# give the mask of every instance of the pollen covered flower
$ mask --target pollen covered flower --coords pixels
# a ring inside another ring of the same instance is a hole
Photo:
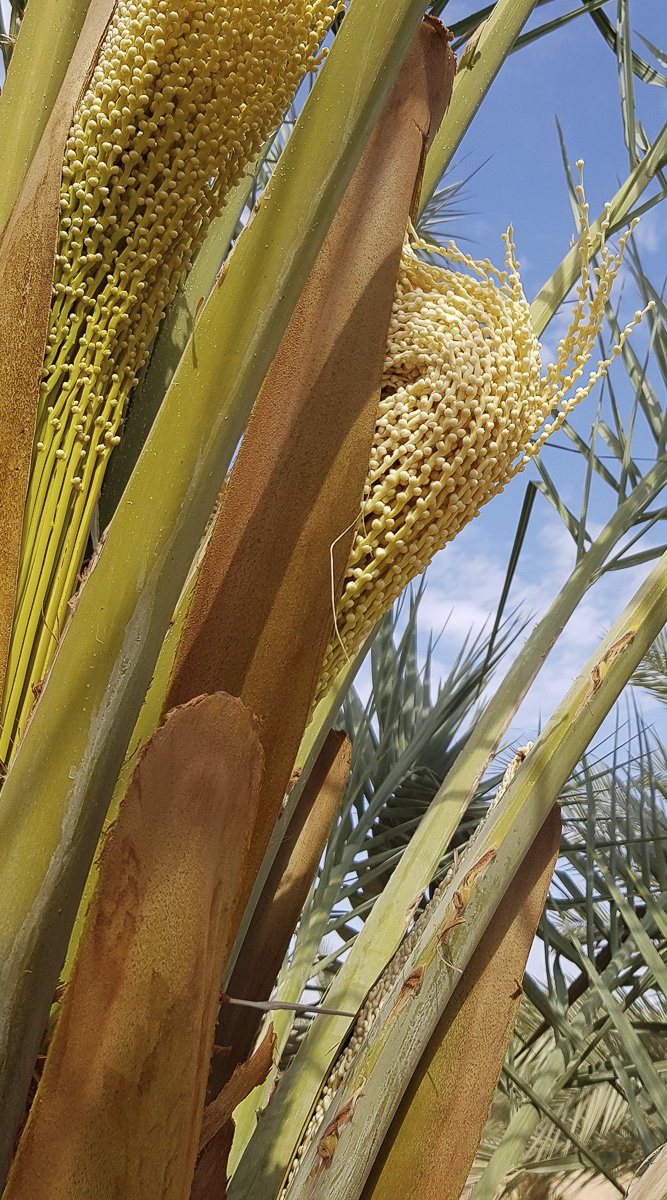
[[[625,329],[611,356],[574,389],[589,361],[630,230],[620,239],[618,253],[612,253],[603,240],[610,220],[607,207],[594,287],[591,275],[592,240],[583,188],[580,184],[582,270],[570,326],[558,349],[557,361],[541,376],[540,349],[519,277],[511,227],[505,236],[505,271],[499,271],[487,260],[477,262],[450,242],[445,249],[424,243],[412,230],[405,240],[388,336],[381,395],[368,473],[357,529],[316,698],[324,694],[343,665],[406,586],[491,498],[502,491],[606,372],[641,313]]]
[[[89,85],[76,112],[65,149],[52,300],[25,517],[15,620],[3,705],[0,756],[4,761],[34,699],[30,684],[38,685],[54,652],[68,612],[108,457],[119,439],[124,406],[163,313],[208,228],[247,165],[280,122],[305,73],[319,63],[319,46],[337,9],[325,0],[178,0],[119,0]]]

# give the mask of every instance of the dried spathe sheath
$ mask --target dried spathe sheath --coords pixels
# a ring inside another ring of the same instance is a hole
[[[88,89],[76,113],[65,151],[51,310],[24,527],[15,621],[4,697],[0,754],[3,759],[34,698],[29,685],[41,679],[62,631],[109,453],[117,441],[124,405],[164,310],[208,227],[253,156],[280,121],[305,72],[317,63],[318,47],[336,9],[324,0],[228,0],[227,4],[196,0],[119,1]]]
[[[318,689],[321,698],[344,663],[406,586],[485,504],[507,484],[594,385],[620,350],[620,345],[569,399],[563,398],[582,375],[599,332],[611,287],[621,263],[626,233],[615,256],[602,241],[596,289],[592,293],[589,265],[592,243],[583,191],[579,188],[583,223],[582,274],[570,329],[559,345],[558,361],[540,378],[540,350],[518,274],[511,228],[505,236],[506,270],[500,273],[488,260],[477,262],[450,243],[446,250],[428,245],[413,233],[405,242],[388,336],[382,391],[371,458],[356,536]],[[447,267],[420,259],[419,249],[446,260]],[[621,336],[621,345],[642,314],[637,314]],[[544,421],[558,409],[551,425]]]

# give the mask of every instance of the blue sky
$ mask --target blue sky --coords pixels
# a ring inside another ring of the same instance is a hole
[[[474,256],[502,262],[501,232],[512,222],[525,292],[530,301],[567,252],[574,229],[555,120],[560,121],[571,163],[584,158],[586,190],[592,216],[597,215],[630,171],[623,135],[616,60],[588,15],[518,51],[508,59],[465,138],[448,178],[456,180],[484,164],[466,187],[466,215],[449,230]],[[438,631],[447,623],[435,656],[445,669],[469,628],[479,630],[495,613],[527,480],[538,476],[531,467],[439,554],[429,570],[426,595],[421,608],[421,627]],[[565,631],[521,710],[512,733],[523,740],[543,724],[650,567],[646,566],[606,577],[589,593]],[[547,499],[538,494],[509,603],[535,618],[544,612],[574,565],[574,544]],[[667,272],[667,205],[645,216],[635,235],[647,276],[660,288]],[[663,0],[631,0],[632,29],[667,50],[667,6]],[[667,120],[667,90],[635,80],[636,111],[651,138]],[[545,448],[544,461],[573,505],[580,495],[581,466],[577,456]],[[594,497],[590,527],[596,533],[611,515],[610,496],[600,487]],[[555,0],[537,10],[528,27],[575,8],[574,0]],[[565,320],[559,316],[543,337],[543,364],[549,361]],[[471,0],[450,0],[442,19],[451,23],[474,10]],[[598,399],[590,397],[573,423],[588,432]],[[667,736],[660,707],[642,699],[645,715]],[[632,402],[622,366],[613,375],[625,406]],[[635,50],[658,67],[643,43],[636,38]],[[627,277],[625,283],[630,312],[637,306]],[[653,378],[661,403],[667,403],[662,384]],[[615,23],[616,0],[603,9]],[[641,332],[636,345],[646,345]]]

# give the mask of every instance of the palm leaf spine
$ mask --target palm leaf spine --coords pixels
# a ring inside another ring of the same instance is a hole
[[[269,843],[239,927],[239,934],[229,959],[228,972],[232,970],[271,869],[282,842],[287,834],[292,817],[297,810],[301,797],[331,729],[338,716],[343,701],[373,641],[373,633],[352,661],[340,673],[329,692],[318,704],[304,733],[294,765],[294,774],[299,776],[290,788],[285,800],[285,805],[275,826],[275,835]],[[280,1013],[273,1025],[280,1025]]]
[[[485,1126],[522,997],[521,984],[532,942],[544,907],[560,848],[561,824],[559,807],[555,804],[497,908],[429,1042],[404,1095],[365,1185],[361,1200],[386,1200],[402,1192],[408,1200],[418,1196],[438,1196],[438,1200],[459,1200]]]
[[[331,731],[301,799],[287,834],[283,839],[233,970],[226,989],[235,1000],[268,1001],[286,954],[340,805],[349,774],[351,750],[349,738],[341,731]],[[222,1005],[216,1031],[216,1044],[230,1045],[231,1052],[221,1063],[213,1060],[208,1084],[209,1094],[217,1093],[222,1082],[250,1053],[262,1019],[262,1011],[241,1005]]]

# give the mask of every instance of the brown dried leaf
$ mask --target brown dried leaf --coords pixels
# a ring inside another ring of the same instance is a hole
[[[633,642],[635,635],[635,630],[630,630],[607,650],[595,665],[591,673],[591,680],[588,688],[575,714],[575,721],[580,714],[598,690],[612,662]]]
[[[91,1197],[175,1200],[188,1198],[197,1153],[220,981],[235,934],[235,899],[246,868],[249,839],[257,808],[263,758],[255,719],[238,699],[218,694],[198,698],[172,713],[144,749],[102,853],[99,881],[91,903],[41,1082],[20,1145],[3,1200],[82,1200]]]
[[[415,1200],[433,1196],[441,1200],[459,1200],[487,1117],[513,1027],[522,992],[521,983],[530,947],[545,901],[560,846],[560,812],[555,806],[516,874],[469,963],[429,1043],[392,1122],[363,1191],[361,1200]]]
[[[365,1086],[364,1079],[355,1090],[351,1097],[327,1126],[318,1145],[318,1154],[328,1162],[332,1156],[329,1152],[329,1141],[332,1137],[338,1139],[343,1128],[353,1116],[356,1106]]]
[[[241,697],[261,719],[266,769],[245,902],[279,814],[312,701],[333,621],[332,594],[339,595],[368,468],[379,397],[387,332],[405,228],[419,180],[424,149],[440,121],[451,91],[455,62],[443,27],[432,19],[422,25],[339,208],[262,389],[239,452],[196,583],[178,652],[166,707],[182,702],[201,691],[222,688]]]
[[[272,1023],[251,1058],[236,1067],[231,1078],[219,1094],[204,1110],[199,1142],[200,1153],[231,1117],[235,1109],[250,1093],[256,1087],[264,1082],[272,1065],[276,1041]]]
[[[256,1051],[249,1060],[239,1065],[221,1092],[204,1111],[199,1145],[200,1152],[193,1179],[189,1200],[226,1200],[227,1190],[227,1164],[234,1133],[233,1111],[255,1088],[264,1082],[272,1065],[276,1040],[272,1024]]]
[[[467,903],[471,890],[481,876],[486,870],[490,864],[497,856],[497,851],[495,847],[491,847],[471,868],[466,874],[460,884],[460,891],[462,895],[464,904]]]
[[[422,986],[425,970],[424,965],[420,965],[406,978],[395,1002],[385,1021],[385,1025],[389,1025],[395,1020],[411,998],[418,994]]]
[[[195,1172],[189,1200],[227,1200],[227,1165],[234,1138],[234,1122],[230,1119],[207,1145],[198,1162]]]
[[[76,106],[87,86],[101,42],[115,7],[115,0],[93,0],[53,110],[13,208],[0,237],[0,507],[2,514],[2,535],[0,539],[0,696],[3,687],[13,619],[23,517],[29,476],[39,390],[49,314],[59,212],[59,195],[65,145]]]
[[[349,739],[341,731],[330,731],[305,786],[266,881],[228,984],[229,994],[240,999],[268,1000],[282,964],[340,804],[349,773],[351,749]],[[248,1055],[263,1015],[251,1009],[226,1005],[220,1011],[216,1036],[218,1043],[231,1045],[230,1056],[214,1061],[209,1086],[214,1093],[229,1076],[235,1065]]]

